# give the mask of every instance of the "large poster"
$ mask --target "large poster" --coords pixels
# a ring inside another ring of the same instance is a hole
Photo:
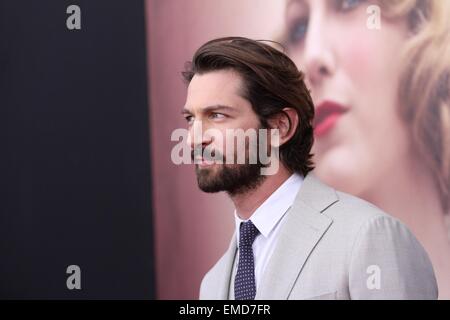
[[[450,0],[403,1],[311,0],[261,1],[167,1],[147,0],[150,88],[154,180],[158,187],[154,188],[156,218],[157,285],[159,298],[197,298],[201,278],[227,248],[233,232],[233,207],[224,194],[206,195],[197,190],[192,168],[174,165],[169,157],[172,146],[168,140],[173,130],[186,126],[179,114],[186,100],[186,87],[180,76],[185,62],[191,59],[195,49],[208,40],[224,36],[242,36],[254,39],[278,41],[277,49],[284,50],[304,74],[315,105],[314,172],[321,180],[335,188],[367,200],[407,225],[426,250],[434,266],[441,298],[450,298],[450,242],[448,221],[450,196],[450,77]]]

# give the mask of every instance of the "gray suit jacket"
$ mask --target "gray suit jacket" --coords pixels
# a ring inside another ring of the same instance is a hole
[[[373,205],[358,198],[335,190],[320,181],[310,172],[305,178],[299,192],[282,225],[274,252],[269,261],[257,290],[256,299],[436,299],[438,295],[437,285],[433,269],[428,257],[422,246],[405,226]],[[231,243],[226,253],[205,276],[201,284],[200,299],[228,299],[233,267],[237,255],[236,236],[233,235]]]

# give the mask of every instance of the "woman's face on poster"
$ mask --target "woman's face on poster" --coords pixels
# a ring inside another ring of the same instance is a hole
[[[370,191],[380,179],[387,179],[390,173],[410,157],[410,146],[407,127],[402,121],[398,112],[402,99],[398,95],[399,80],[401,68],[401,51],[408,36],[406,21],[388,21],[381,19],[380,29],[370,29],[367,24],[370,15],[366,9],[371,5],[377,5],[376,1],[352,0],[288,0],[286,8],[286,45],[290,56],[300,69],[306,73],[306,80],[316,107],[314,155],[315,153],[316,174],[326,182],[344,191],[362,195]]]

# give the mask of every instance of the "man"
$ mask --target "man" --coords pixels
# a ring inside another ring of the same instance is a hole
[[[314,106],[304,82],[304,75],[286,55],[265,43],[244,38],[233,37],[212,40],[198,49],[183,75],[188,84],[187,100],[183,112],[189,127],[188,143],[192,149],[192,158],[195,162],[198,185],[205,192],[227,192],[235,206],[236,232],[226,253],[204,277],[200,291],[200,299],[437,299],[437,288],[434,273],[427,255],[419,243],[403,224],[363,200],[335,190],[319,181],[312,172],[312,155]],[[273,162],[280,161],[276,171],[270,174],[261,174],[269,165],[258,160],[252,163],[248,161],[256,152],[250,148],[254,142],[247,135],[243,148],[230,151],[229,130],[263,132],[257,139],[258,149],[265,143],[273,147],[269,153]],[[236,158],[245,152],[246,163],[236,163]]]

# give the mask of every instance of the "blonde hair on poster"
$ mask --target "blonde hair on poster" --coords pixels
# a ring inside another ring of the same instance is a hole
[[[407,42],[403,52],[404,58],[404,64],[400,78],[399,99],[401,99],[401,114],[410,127],[414,144],[420,152],[434,176],[440,192],[441,202],[445,212],[449,211],[450,203],[450,1],[434,0],[379,0],[383,16],[388,19],[406,18],[412,35]]]

